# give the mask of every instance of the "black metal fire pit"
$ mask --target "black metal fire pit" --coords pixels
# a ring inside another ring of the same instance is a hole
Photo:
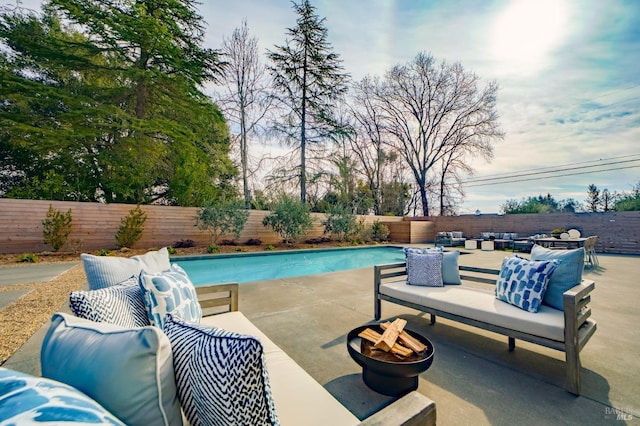
[[[350,355],[363,369],[363,380],[368,387],[379,393],[390,396],[399,396],[414,390],[418,388],[418,375],[428,369],[432,365],[434,354],[434,346],[427,338],[412,330],[405,328],[406,332],[427,346],[427,350],[421,354],[410,357],[406,360],[396,360],[392,355],[382,358],[368,356],[367,344],[357,335],[367,328],[382,334],[383,330],[378,324],[360,326],[347,334],[347,348]]]

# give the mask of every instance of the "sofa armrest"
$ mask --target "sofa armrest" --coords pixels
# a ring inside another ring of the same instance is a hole
[[[360,426],[383,426],[388,425],[409,426],[436,425],[436,409],[435,402],[416,391],[412,391],[388,406],[369,417],[360,423]]]
[[[238,311],[238,283],[228,283],[226,284],[219,284],[199,286],[196,287],[196,292],[198,296],[198,300],[202,309],[204,316],[214,315],[220,313]]]

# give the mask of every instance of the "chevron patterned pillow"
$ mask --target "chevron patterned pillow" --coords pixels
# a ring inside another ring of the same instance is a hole
[[[120,283],[120,284],[96,290],[82,291],[74,291],[70,294],[69,303],[72,312],[78,317],[97,322],[109,323],[128,328],[146,326],[150,324],[143,298],[143,293],[135,277]]]
[[[175,315],[167,314],[164,321],[164,331],[171,341],[178,394],[184,414],[192,425],[218,424],[257,425],[280,425],[271,394],[268,373],[266,368],[262,344],[254,337],[231,332],[216,328],[209,328],[196,324],[184,322]]]

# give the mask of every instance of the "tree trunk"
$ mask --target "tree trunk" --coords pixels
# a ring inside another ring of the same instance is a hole
[[[300,175],[300,198],[303,205],[306,201],[306,152],[305,154],[306,147],[306,117],[307,95],[307,59],[306,44],[305,49],[303,67],[302,97],[301,114],[301,133],[300,150],[301,154]]]

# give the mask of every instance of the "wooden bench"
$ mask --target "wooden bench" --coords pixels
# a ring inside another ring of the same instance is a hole
[[[374,266],[374,318],[379,321],[381,314],[381,304],[383,300],[412,308],[429,314],[432,325],[438,316],[507,336],[509,352],[515,350],[515,340],[519,339],[561,351],[566,354],[567,388],[571,393],[579,395],[581,390],[581,374],[580,352],[596,329],[596,322],[591,318],[590,293],[595,288],[594,281],[584,280],[563,294],[564,311],[542,305],[538,313],[531,313],[497,300],[494,295],[496,278],[500,271],[493,269],[459,266],[463,285],[448,285],[443,288],[406,285],[406,266],[405,262]],[[541,324],[541,320],[549,322],[551,327],[555,326],[555,334],[547,331]],[[465,306],[464,299],[476,301],[480,305],[484,302],[484,312],[482,306]],[[487,290],[485,284],[493,286]]]

